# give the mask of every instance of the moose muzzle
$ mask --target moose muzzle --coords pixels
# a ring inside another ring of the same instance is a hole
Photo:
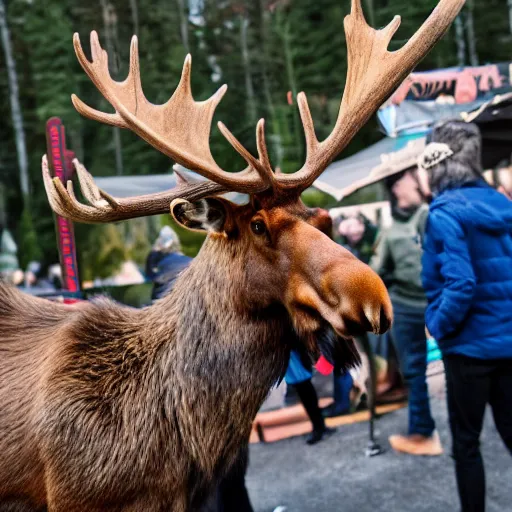
[[[298,327],[309,331],[314,330],[322,319],[328,322],[340,336],[351,337],[367,331],[379,334],[386,332],[392,323],[392,305],[386,288],[381,278],[367,265],[360,261],[348,251],[331,240],[326,235],[302,221],[295,229],[291,259],[294,263],[291,270],[286,297],[288,308]]]

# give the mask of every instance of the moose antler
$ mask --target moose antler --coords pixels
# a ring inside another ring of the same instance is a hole
[[[192,199],[229,191],[256,194],[272,188],[274,195],[293,192],[298,194],[313,183],[328,165],[350,141],[356,133],[443,35],[466,0],[442,0],[420,29],[402,49],[390,53],[387,48],[400,23],[400,17],[396,16],[390,24],[381,30],[375,30],[366,23],[359,0],[352,0],[351,13],[344,19],[348,51],[348,75],[338,117],[332,133],[321,143],[316,137],[313,122],[305,94],[301,92],[297,97],[306,140],[307,154],[303,167],[294,174],[273,173],[265,141],[263,118],[258,123],[256,129],[258,158],[254,157],[222,123],[217,123],[221,133],[248,164],[245,170],[235,173],[226,172],[218,166],[211,154],[209,143],[211,124],[215,109],[228,88],[223,85],[208,101],[196,102],[192,97],[190,84],[191,56],[186,57],[180,82],[172,97],[164,105],[154,105],[145,98],[141,86],[137,39],[133,36],[130,53],[130,70],[127,78],[121,83],[110,78],[108,67],[108,55],[100,46],[96,32],[91,33],[92,63],[85,57],[78,35],[74,34],[74,47],[80,63],[97,88],[115,109],[115,113],[106,113],[91,108],[73,94],[72,100],[75,107],[83,116],[114,126],[130,129],[157,149],[185,167],[192,169],[212,182],[180,185],[175,189],[166,192],[124,199],[114,199],[96,187],[91,176],[81,165],[76,164],[82,190],[90,206],[79,203],[73,194],[72,185],[68,184],[67,191],[58,180],[51,180],[43,162],[45,184],[52,208],[60,214],[81,222],[106,222],[168,211],[169,203],[176,197]]]
[[[77,159],[72,160],[79,180],[81,190],[89,205],[82,204],[77,199],[74,193],[72,182],[68,181],[66,190],[59,178],[52,178],[49,171],[47,158],[44,154],[42,161],[42,170],[44,183],[51,207],[58,215],[80,222],[91,223],[103,223],[123,220],[146,216],[168,213],[171,202],[175,199],[180,198],[195,201],[203,197],[220,194],[229,191],[229,189],[217,183],[210,181],[191,182],[182,175],[179,170],[175,170],[177,186],[168,191],[127,198],[115,198],[99,188],[94,182],[93,177]]]
[[[345,19],[344,23],[348,54],[348,71],[345,88],[336,123],[332,132],[324,141],[320,142],[316,137],[313,122],[305,94],[300,92],[297,99],[305,133],[307,153],[306,161],[301,169],[295,173],[279,175],[278,184],[280,188],[298,188],[302,191],[312,184],[332,161],[347,145],[378,108],[394,91],[444,34],[464,4],[466,0],[441,0],[424,24],[400,50],[392,52],[387,51],[389,43],[400,25],[401,17],[397,16],[383,29],[377,31],[367,24],[362,9],[360,0],[352,0],[350,13]]]
[[[133,35],[130,51],[130,71],[124,82],[117,82],[110,77],[108,66],[108,54],[100,45],[97,33],[93,30],[90,37],[91,50],[93,59],[90,63],[83,52],[78,33],[74,35],[73,42],[78,59],[83,68],[101,93],[117,111],[113,114],[103,113],[88,106],[75,95],[71,96],[73,103],[78,112],[85,116],[113,126],[130,129],[157,149],[185,167],[192,169],[205,177],[236,191],[250,193],[258,192],[268,187],[273,180],[273,173],[268,161],[264,135],[264,119],[259,120],[257,127],[257,136],[259,159],[254,158],[222,123],[218,123],[220,130],[233,147],[246,161],[248,166],[243,173],[230,173],[221,169],[211,155],[209,144],[211,124],[215,109],[228,88],[224,85],[206,101],[196,102],[192,97],[190,80],[192,59],[188,54],[183,67],[181,79],[176,90],[168,102],[162,105],[154,105],[145,98],[141,85],[137,37]]]

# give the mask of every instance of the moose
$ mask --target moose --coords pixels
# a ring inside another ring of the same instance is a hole
[[[297,97],[307,148],[304,166],[293,174],[278,173],[272,168],[266,146],[263,119],[256,124],[257,157],[253,156],[222,123],[217,126],[248,166],[236,174],[219,168],[210,151],[209,138],[214,112],[226,90],[224,85],[208,101],[194,102],[190,86],[191,58],[187,55],[179,85],[165,105],[151,105],[142,92],[136,36],[131,43],[129,76],[121,83],[110,78],[107,53],[101,48],[96,32],[91,33],[92,62],[85,55],[77,34],[73,45],[83,69],[116,112],[102,113],[72,96],[73,105],[85,117],[132,131],[179,164],[200,173],[207,181],[189,183],[182,180],[169,192],[119,199],[99,189],[81,163],[75,162],[85,204],[78,200],[72,187],[50,177],[45,156],[42,163],[43,177],[51,207],[57,214],[79,222],[102,223],[168,212],[184,227],[209,234],[198,256],[178,279],[172,291],[150,307],[135,310],[103,298],[68,306],[25,295],[2,283],[0,289],[0,510],[65,512],[102,511],[121,512],[195,511],[230,468],[249,439],[252,421],[270,389],[284,374],[292,342],[300,342],[314,359],[322,353],[347,365],[356,363],[351,338],[364,331],[385,332],[392,323],[392,310],[385,286],[375,273],[317,229],[318,215],[304,206],[300,197],[445,32],[463,5],[463,0],[442,0],[417,33],[398,52],[386,50],[401,21],[398,17],[380,31],[367,25],[359,0],[352,0],[351,11],[345,20],[349,65],[346,85],[337,120],[331,134],[319,143],[304,92]],[[221,195],[229,191],[243,192],[250,197],[246,205],[233,205]]]

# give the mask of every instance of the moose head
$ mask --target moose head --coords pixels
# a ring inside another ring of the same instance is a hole
[[[228,87],[223,86],[207,101],[195,102],[191,90],[191,56],[186,57],[180,82],[172,97],[163,105],[154,105],[145,98],[141,84],[137,37],[132,37],[129,74],[123,82],[114,81],[109,75],[107,54],[100,45],[96,32],[91,33],[92,62],[85,56],[78,35],[74,35],[74,46],[79,62],[97,88],[114,109],[115,113],[105,113],[92,108],[73,95],[73,105],[85,117],[116,127],[129,129],[179,164],[203,176],[207,181],[192,183],[180,178],[176,188],[166,192],[129,198],[115,198],[98,188],[84,166],[75,161],[82,192],[89,204],[78,202],[70,182],[65,188],[59,180],[50,178],[45,157],[43,161],[43,177],[51,206],[56,213],[78,222],[101,223],[170,212],[176,221],[188,229],[207,231],[208,237],[194,265],[209,263],[209,272],[224,272],[222,278],[233,297],[233,306],[257,316],[274,307],[285,309],[299,337],[307,340],[309,350],[318,356],[315,334],[327,324],[341,338],[349,338],[364,331],[385,332],[392,322],[392,307],[384,284],[376,274],[317,228],[322,219],[300,201],[300,194],[312,184],[443,34],[462,5],[464,0],[442,0],[418,32],[398,51],[390,52],[386,49],[401,21],[397,15],[386,28],[377,31],[366,24],[359,0],[352,0],[351,13],[344,19],[348,53],[348,76],[336,123],[330,135],[321,142],[317,139],[306,96],[301,92],[297,98],[306,141],[305,163],[297,172],[289,174],[275,172],[267,152],[264,119],[256,125],[257,157],[250,153],[223,123],[218,122],[218,129],[248,165],[240,172],[229,172],[219,167],[210,151],[209,140],[213,115]],[[221,195],[231,191],[249,194],[249,202],[241,207],[230,202]]]

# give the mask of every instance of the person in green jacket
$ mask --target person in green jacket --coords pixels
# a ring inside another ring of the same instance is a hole
[[[427,346],[424,329],[424,317],[427,301],[422,287],[421,278],[422,240],[428,214],[428,207],[425,203],[418,183],[416,166],[410,162],[408,167],[397,165],[397,159],[394,159],[392,168],[384,182],[390,198],[393,221],[391,227],[383,230],[378,239],[375,253],[370,262],[370,266],[381,276],[388,287],[394,310],[394,320],[391,334],[399,359],[400,367],[409,391],[409,420],[407,435],[394,435],[390,437],[390,444],[395,450],[416,455],[440,455],[443,451],[431,412],[426,378]]]

